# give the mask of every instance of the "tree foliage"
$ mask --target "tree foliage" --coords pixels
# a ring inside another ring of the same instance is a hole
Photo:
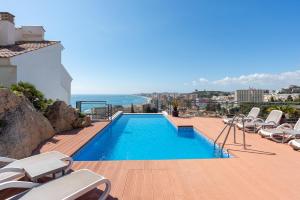
[[[292,102],[293,100],[292,96],[290,95],[289,94],[286,100],[286,102]]]
[[[29,83],[25,82],[20,82],[16,84],[13,84],[10,89],[15,93],[18,95],[24,95],[33,105],[38,111],[45,111],[48,106],[49,105],[50,105],[54,102],[50,99],[46,99],[41,91],[37,90],[35,86]]]
[[[289,105],[279,105],[277,106],[272,106],[267,109],[268,112],[271,112],[273,110],[279,110],[291,117],[299,117],[299,113],[298,113],[297,109]]]

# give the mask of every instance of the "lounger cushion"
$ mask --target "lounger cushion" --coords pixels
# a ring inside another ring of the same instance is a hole
[[[283,130],[279,129],[262,129],[259,131],[260,135],[261,135],[265,137],[271,137],[271,135],[278,135],[276,134],[280,135],[283,134]]]
[[[28,165],[32,165],[33,163],[42,162],[47,160],[51,158],[60,159],[60,160],[63,159],[67,158],[68,156],[56,151],[52,151],[44,153],[43,153],[25,158],[23,159],[17,160],[5,166],[4,168],[18,168],[22,169],[26,167]],[[24,174],[16,172],[7,172],[3,173],[0,173],[0,183],[10,180],[14,180],[15,179],[20,178],[25,175]]]
[[[245,128],[253,128],[255,124],[256,123],[250,122],[245,122],[244,124]],[[242,129],[243,128],[243,124],[241,123],[237,123],[238,128]],[[257,126],[259,126],[258,124]]]
[[[36,187],[30,190],[20,197],[15,199],[24,200],[55,200],[70,199],[74,199],[91,190],[95,188],[104,177],[88,170],[79,170],[64,176]]]
[[[299,150],[300,150],[300,139],[293,139],[295,140],[291,140],[289,143],[289,145],[293,147],[294,149]]]
[[[230,123],[232,122],[233,118],[224,118],[223,121],[225,124]]]
[[[271,122],[275,122],[275,124],[279,124],[280,120],[281,120],[283,112],[279,110],[272,110],[265,121],[267,123]]]

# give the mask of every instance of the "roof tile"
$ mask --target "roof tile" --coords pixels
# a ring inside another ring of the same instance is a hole
[[[59,41],[49,41],[29,42],[25,41],[23,42],[16,42],[16,44],[15,45],[7,46],[0,46],[0,58],[9,58],[15,56],[32,51],[42,48],[59,43]]]

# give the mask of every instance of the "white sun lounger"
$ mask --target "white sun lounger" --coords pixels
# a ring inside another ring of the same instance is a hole
[[[66,155],[56,151],[53,151],[44,153],[32,156],[22,159],[18,160],[4,157],[0,157],[0,162],[5,163],[7,163],[7,165],[0,169],[0,183],[8,181],[17,179],[23,177],[25,174],[24,168],[28,167],[26,166],[30,166],[43,162],[47,162],[52,159],[56,159],[68,162],[68,164],[64,170],[65,172],[69,171],[73,163],[73,159],[70,157]]]
[[[300,150],[300,139],[295,139],[291,140],[288,144],[295,150]]]
[[[36,183],[23,181],[11,181],[0,184],[0,190],[12,188],[20,188],[29,189],[8,199],[9,200],[73,200],[94,189],[98,186],[102,184],[106,186],[104,191],[99,198],[99,200],[104,200],[108,197],[111,187],[110,181],[102,176],[95,173],[91,171],[86,169],[82,169],[69,174],[54,180],[47,182],[43,184]]]
[[[281,125],[274,129],[261,129],[259,132],[260,135],[265,138],[271,139],[276,142],[280,142],[284,143],[289,141],[289,140],[293,139],[297,136],[300,136],[300,119],[299,119],[293,128],[291,125],[286,123]]]
[[[254,133],[262,128],[266,128],[266,127],[270,128],[274,128],[278,126],[279,124],[283,113],[279,110],[272,110],[265,121],[262,119],[258,118],[250,122],[245,122],[243,127],[243,123],[241,122],[240,122],[236,124],[239,129],[244,129],[247,131],[254,130]]]
[[[257,118],[259,114],[260,110],[261,109],[257,107],[253,107],[250,111],[247,116],[241,116],[236,118],[235,121],[239,121],[243,119],[247,121],[251,121]],[[224,118],[223,121],[226,124],[228,124],[232,122],[233,118]]]

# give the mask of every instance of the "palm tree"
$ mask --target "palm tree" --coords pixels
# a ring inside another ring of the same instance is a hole
[[[277,105],[273,106],[272,106],[267,109],[268,112],[271,112],[273,110],[279,110],[281,111],[288,116],[290,116],[294,115],[297,111],[295,108],[289,105],[284,105],[280,106]]]

